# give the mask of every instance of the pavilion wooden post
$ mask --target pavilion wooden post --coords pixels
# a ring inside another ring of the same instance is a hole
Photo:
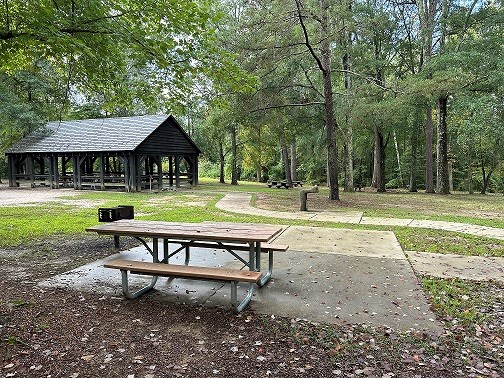
[[[35,182],[34,163],[34,159],[33,155],[30,155],[27,160],[27,168],[30,179],[30,185],[33,189],[35,186]]]
[[[105,190],[105,178],[104,180],[105,172],[105,159],[103,153],[100,153],[100,157],[99,174],[100,186],[101,190]]]
[[[11,155],[8,155],[9,178],[9,187],[15,187],[16,185],[16,170],[15,157]]]
[[[163,179],[162,162],[162,158],[161,156],[157,156],[155,159],[158,167],[157,173],[158,179],[157,177],[158,185],[158,190],[162,190],[163,188]]]
[[[193,165],[192,169],[193,173],[193,185],[197,185],[199,184],[198,175],[199,177],[198,166],[198,156],[194,155],[196,156],[193,156]]]
[[[53,173],[53,183],[51,187],[58,189],[59,189],[59,160],[58,155],[51,155],[50,160],[51,158],[52,163]]]
[[[137,156],[133,156],[134,161],[135,173],[134,178],[135,176],[135,190],[140,192],[142,189],[142,176],[141,178],[142,171],[141,169],[142,159]]]
[[[175,183],[177,188],[180,187],[180,156],[176,156],[175,159]]]
[[[49,187],[52,189],[54,189],[54,162],[51,155],[49,155],[48,157],[47,155],[48,163],[48,173]]]
[[[173,157],[171,156],[169,156],[169,186],[172,187],[173,187]]]
[[[74,155],[73,157],[72,155],[72,162],[73,170],[72,168],[73,176],[73,185],[74,189],[78,189],[78,181],[80,181],[80,170],[78,162],[78,156]]]
[[[124,181],[125,189],[128,193],[129,192],[131,191],[131,187],[130,182],[131,178],[130,173],[131,175],[130,168],[129,159],[127,155],[123,155],[119,157],[121,159],[123,163],[124,175]]]

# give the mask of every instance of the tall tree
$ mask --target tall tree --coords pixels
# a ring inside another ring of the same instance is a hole
[[[438,0],[420,0],[416,2],[418,7],[418,15],[420,23],[420,37],[422,49],[419,62],[420,66],[421,71],[425,64],[429,62],[432,57],[433,51],[433,43],[436,24],[436,17],[438,10]],[[433,150],[434,142],[434,125],[431,105],[427,105],[425,109],[425,141],[426,145],[425,150],[425,191],[428,193],[434,193],[434,154]],[[431,77],[431,73],[427,72],[427,77]]]
[[[327,157],[329,196],[329,200],[339,200],[338,165],[338,153],[336,139],[337,124],[334,115],[334,104],[332,84],[331,53],[329,14],[330,4],[329,0],[320,0],[318,21],[320,25],[318,40],[320,41],[320,49],[318,54],[315,50],[312,39],[309,34],[305,21],[309,14],[305,10],[300,0],[296,0],[297,16],[303,32],[304,42],[322,75],[325,113],[325,120],[327,144]]]

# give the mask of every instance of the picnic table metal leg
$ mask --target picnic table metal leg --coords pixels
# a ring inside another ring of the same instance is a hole
[[[249,270],[252,271],[257,271],[256,268],[256,255],[255,244],[253,243],[249,243]]]
[[[158,239],[156,238],[153,239],[153,249],[151,249],[147,243],[143,238],[134,236],[134,238],[140,241],[151,255],[153,259],[153,262],[159,262],[158,251]]]
[[[164,263],[168,263],[169,261],[169,243],[168,239],[163,239],[163,258],[162,262]]]
[[[158,238],[153,238],[153,249],[152,254],[154,263],[155,262],[159,262],[159,247]]]
[[[255,251],[256,269],[258,271],[262,270],[261,269],[261,247],[260,242],[256,242],[254,247]]]
[[[116,251],[119,251],[120,247],[120,239],[119,235],[114,235],[114,247]]]
[[[251,300],[253,295],[253,283],[248,284],[248,290],[247,294],[243,300],[238,304],[237,301],[237,284],[235,281],[231,281],[231,304],[235,312],[238,313],[245,309]]]
[[[185,250],[185,265],[189,265],[190,257],[190,246],[188,245],[186,245]]]
[[[268,252],[268,271],[264,274],[261,277],[260,281],[258,282],[258,286],[261,287],[265,285],[270,279],[272,275],[273,265],[273,252],[274,251],[270,250]]]
[[[134,292],[131,292],[129,287],[128,276],[128,271],[126,270],[121,270],[122,280],[122,288],[123,294],[126,298],[131,299],[137,298],[139,296],[151,290],[155,285],[157,281],[158,277],[159,276],[152,276],[150,284]]]

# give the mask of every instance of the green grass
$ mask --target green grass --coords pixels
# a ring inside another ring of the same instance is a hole
[[[401,227],[399,228],[394,228],[394,232],[402,248],[406,251],[410,250],[424,252],[448,254],[447,253],[470,256],[483,256],[504,257],[504,240],[495,239],[439,230]]]
[[[424,289],[431,300],[432,308],[440,317],[448,320],[455,319],[460,323],[465,325],[480,324],[486,320],[488,316],[479,310],[492,305],[495,298],[485,290],[486,284],[482,283],[478,283],[456,279],[447,280],[428,277],[423,277],[421,282]]]
[[[46,204],[35,206],[7,207],[0,207],[0,234],[3,236],[0,239],[0,247],[13,246],[44,236],[56,234],[71,234],[80,233],[86,227],[96,223],[96,217],[91,209],[81,210],[69,205]]]
[[[53,202],[28,206],[0,207],[0,247],[15,246],[51,235],[67,235],[83,233],[87,227],[97,224],[97,208],[102,207],[113,207],[119,205],[134,205],[136,219],[188,222],[215,221],[268,223],[339,228],[393,230],[404,250],[486,256],[504,256],[504,241],[446,231],[394,226],[376,226],[323,222],[314,223],[310,221],[279,219],[231,213],[216,209],[215,204],[226,192],[237,191],[251,193],[258,207],[284,211],[297,211],[299,190],[271,189],[264,184],[245,183],[235,186],[228,184],[220,184],[215,180],[203,179],[200,185],[192,189],[181,189],[177,191],[132,193],[116,192],[96,192],[86,191],[65,198],[65,204]],[[427,218],[461,220],[460,213],[472,211],[474,216],[466,219],[467,223],[490,222],[479,217],[504,212],[504,196],[458,195],[442,196],[417,193],[387,193],[383,194],[363,192],[353,193],[341,193],[342,202],[331,202],[326,199],[328,189],[322,188],[321,193],[309,198],[309,208],[335,211],[348,210],[363,211],[366,216],[387,217],[405,217],[419,219]],[[441,215],[432,216],[435,207]]]

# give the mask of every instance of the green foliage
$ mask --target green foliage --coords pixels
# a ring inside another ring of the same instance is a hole
[[[177,112],[187,104],[188,93],[192,91],[194,80],[205,81],[210,85],[235,89],[237,85],[246,85],[247,80],[228,52],[218,47],[214,35],[219,15],[213,1],[144,1],[100,2],[86,1],[82,2],[26,1],[11,0],[0,4],[3,16],[0,20],[0,73],[11,78],[41,62],[50,67],[56,77],[61,78],[58,84],[46,79],[45,84],[62,94],[55,103],[49,101],[49,108],[58,106],[58,111],[53,111],[49,119],[70,116],[143,114],[157,112]],[[20,117],[13,117],[21,122]]]
[[[220,174],[219,167],[218,163],[211,161],[207,159],[203,159],[199,161],[198,169],[200,176],[214,179],[218,179]]]

